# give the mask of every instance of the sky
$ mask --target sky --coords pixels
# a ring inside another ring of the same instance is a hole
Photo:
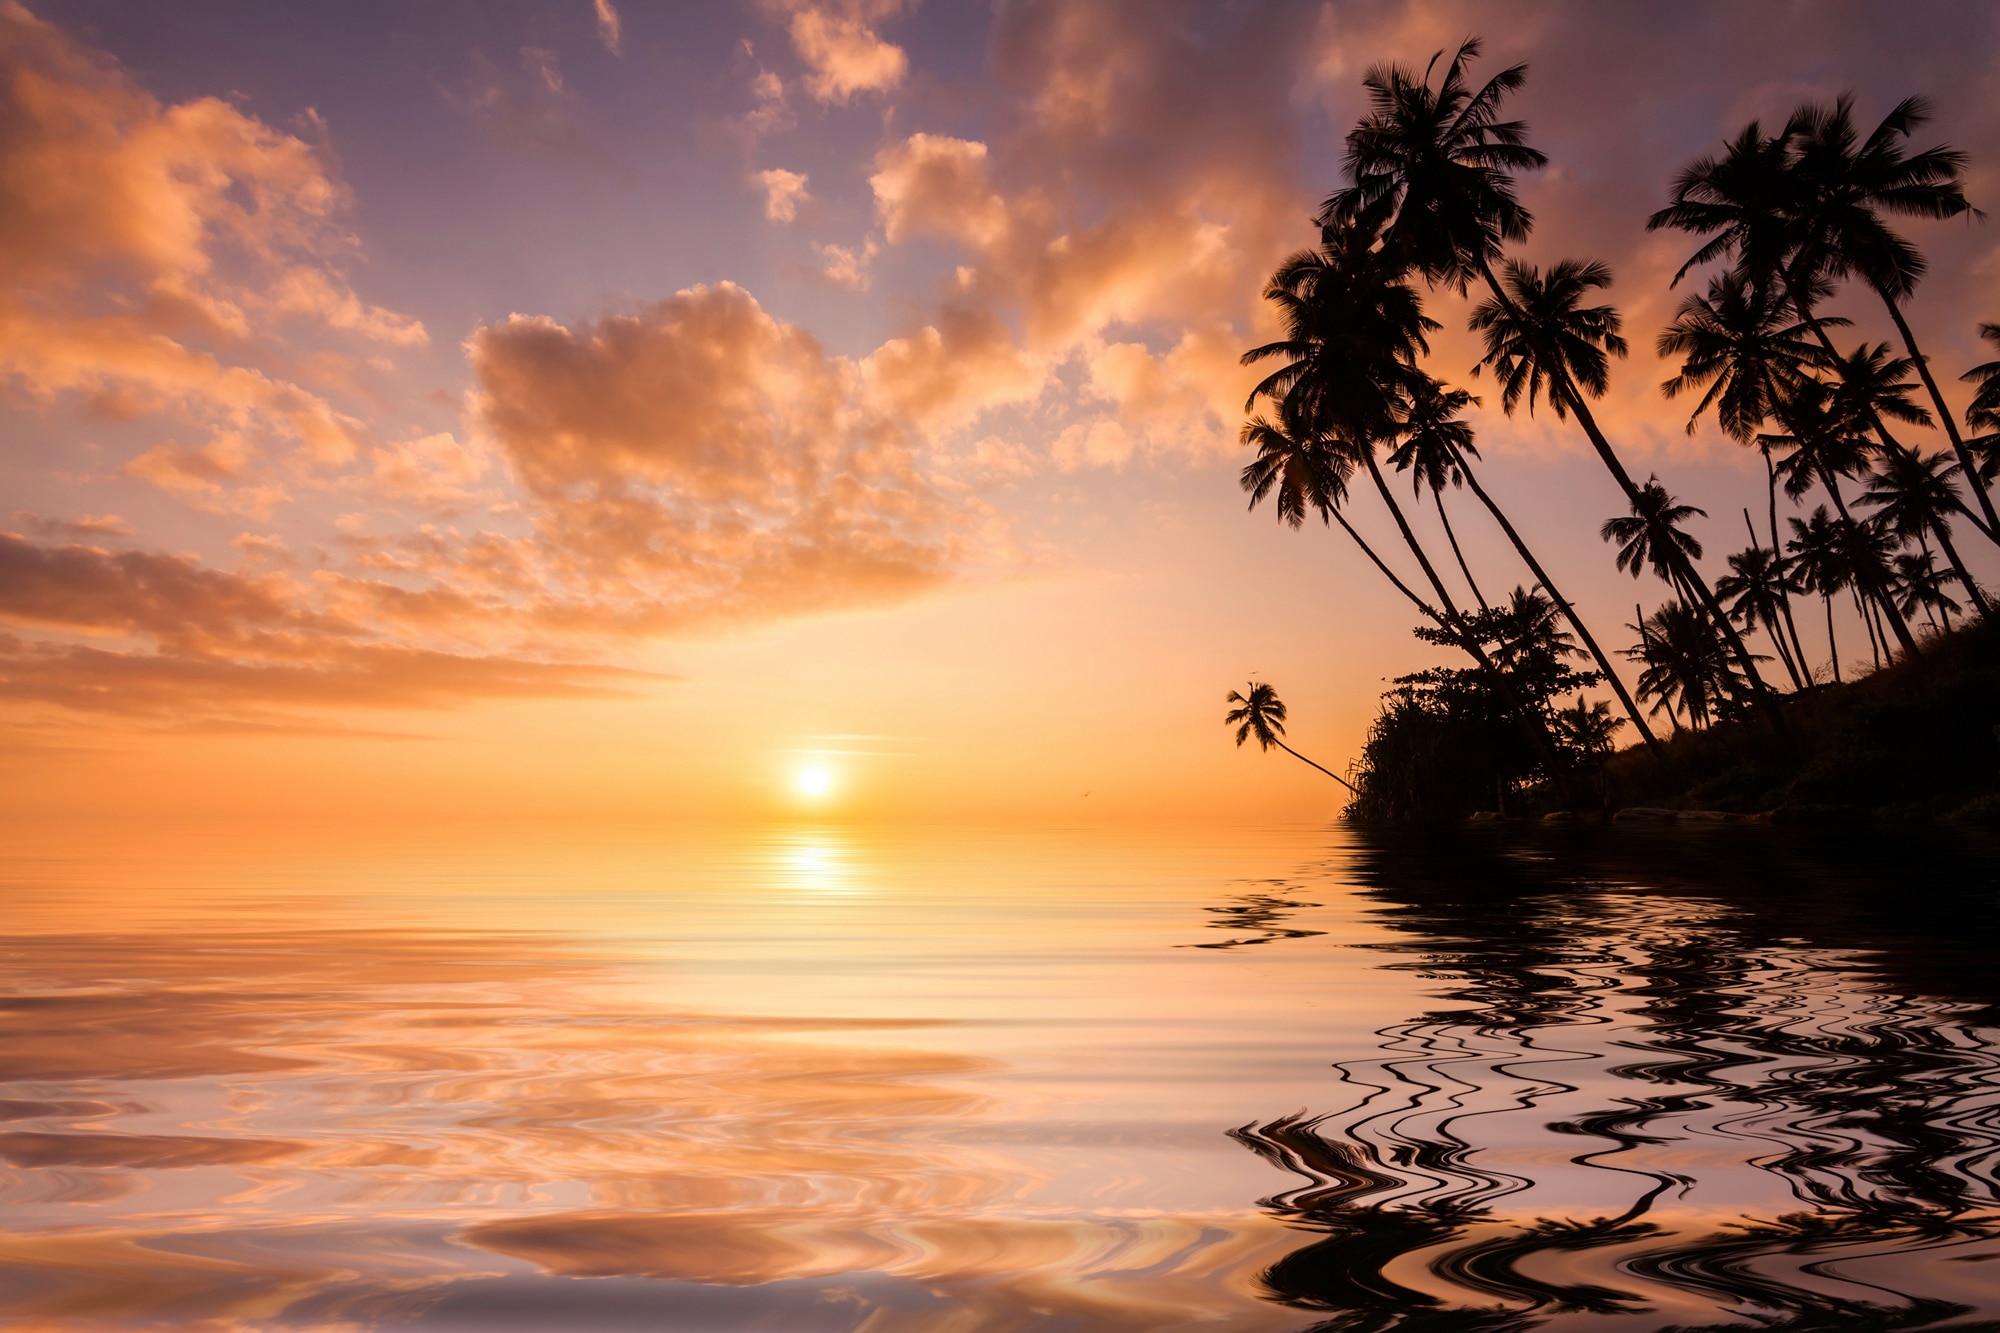
[[[1337,769],[1356,755],[1389,678],[1435,661],[1402,602],[1334,532],[1284,529],[1239,492],[1246,349],[1273,332],[1260,287],[1333,187],[1367,67],[1485,38],[1480,73],[1529,62],[1516,107],[1551,165],[1520,183],[1538,223],[1518,259],[1603,258],[1633,346],[1598,414],[1630,467],[1701,507],[1711,577],[1765,496],[1761,462],[1662,397],[1652,339],[1683,294],[1668,282],[1694,243],[1642,229],[1681,166],[1745,123],[1851,90],[1866,124],[1913,92],[1937,108],[1918,138],[1968,150],[1974,203],[2000,204],[2000,9],[1954,3],[1870,4],[906,3],[901,0],[510,0],[302,6],[5,1],[0,19],[0,786],[16,826],[201,819],[715,821],[797,818],[989,822],[1297,821],[1330,818],[1340,793],[1304,764],[1232,745],[1222,696],[1254,676],[1278,686],[1298,749]],[[1665,590],[1618,573],[1595,531],[1620,498],[1570,423],[1502,412],[1493,393],[1474,415],[1487,483],[1607,642]],[[1962,220],[1911,226],[1932,265],[1909,316],[1957,404],[1979,321],[2000,319],[2000,231]],[[1529,578],[1464,495],[1450,498],[1468,558],[1490,594]],[[1435,292],[1433,373],[1482,393],[1460,298]],[[1894,336],[1879,308],[1841,298],[1850,342]],[[1357,502],[1356,525],[1386,540],[1384,514]],[[1866,648],[1851,616],[1838,629],[1848,663]]]

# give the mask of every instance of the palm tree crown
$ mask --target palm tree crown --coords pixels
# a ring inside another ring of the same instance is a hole
[[[1248,695],[1231,690],[1225,702],[1238,705],[1225,716],[1225,725],[1237,725],[1235,740],[1239,748],[1253,735],[1264,751],[1280,745],[1288,710],[1272,687],[1266,683],[1250,682]]]
[[[1807,338],[1804,324],[1789,320],[1783,304],[1745,279],[1740,272],[1729,271],[1712,278],[1706,293],[1687,296],[1656,343],[1661,357],[1682,357],[1680,373],[1660,386],[1668,399],[1707,386],[1686,425],[1692,435],[1701,417],[1713,407],[1718,423],[1729,437],[1746,444],[1806,375],[1821,354]]]
[[[1449,283],[1461,291],[1499,256],[1503,242],[1525,240],[1533,224],[1532,216],[1518,201],[1511,173],[1544,167],[1546,156],[1527,145],[1525,122],[1500,119],[1501,102],[1525,83],[1526,65],[1511,65],[1475,89],[1467,77],[1467,65],[1481,53],[1477,38],[1462,43],[1434,89],[1429,80],[1444,52],[1435,55],[1421,77],[1407,67],[1393,64],[1372,67],[1364,78],[1371,110],[1347,136],[1346,167],[1352,184],[1327,198],[1321,219],[1355,218],[1377,210],[1394,215],[1386,240],[1398,260],[1422,273],[1428,281]]]
[[[1613,306],[1584,306],[1583,301],[1590,291],[1611,285],[1611,269],[1600,261],[1558,260],[1544,276],[1536,267],[1515,262],[1506,264],[1504,286],[1509,300],[1487,299],[1474,310],[1469,327],[1484,335],[1486,351],[1481,364],[1493,367],[1502,384],[1502,408],[1511,414],[1525,395],[1531,413],[1539,396],[1545,394],[1559,418],[1567,417],[1574,395],[1601,396],[1608,388],[1610,356],[1624,357],[1629,349],[1620,332],[1621,319]]]
[[[1606,520],[1599,533],[1604,541],[1618,543],[1617,568],[1629,571],[1635,578],[1649,565],[1661,579],[1679,588],[1680,565],[1673,554],[1676,550],[1688,560],[1699,560],[1704,552],[1698,540],[1679,527],[1693,516],[1706,517],[1706,510],[1680,503],[1652,475],[1640,491],[1631,513]]]

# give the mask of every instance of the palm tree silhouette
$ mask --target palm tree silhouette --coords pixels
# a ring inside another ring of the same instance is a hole
[[[1842,529],[1830,516],[1825,505],[1816,507],[1809,519],[1787,518],[1794,536],[1786,545],[1793,559],[1800,587],[1822,597],[1825,609],[1831,667],[1835,684],[1841,681],[1840,666],[1831,607],[1832,596],[1850,584],[1850,573]]]
[[[1964,509],[1953,479],[1961,473],[1959,465],[1940,454],[1925,458],[1910,448],[1886,448],[1859,502],[1876,508],[1875,521],[1900,538],[1926,544],[1922,556],[1928,562],[1927,536],[1935,536],[1951,570],[1982,617],[1991,617],[1991,608],[1953,544],[1949,516]]]
[[[1973,460],[1902,310],[1928,266],[1920,251],[1885,223],[1883,213],[1937,220],[1977,213],[1965,197],[1962,178],[1967,160],[1963,153],[1942,144],[1913,154],[1906,151],[1910,133],[1931,118],[1931,105],[1922,97],[1904,98],[1863,141],[1854,123],[1852,94],[1840,96],[1832,107],[1804,103],[1793,114],[1786,128],[1793,145],[1791,170],[1800,187],[1791,193],[1798,216],[1800,247],[1795,263],[1803,274],[1835,279],[1857,275],[1882,300],[1943,424],[1960,466],[1972,473]],[[1990,496],[1974,480],[1972,487],[1995,534],[2000,528]]]
[[[1493,367],[1502,384],[1502,406],[1510,415],[1525,397],[1531,413],[1538,398],[1544,395],[1560,420],[1573,414],[1636,513],[1642,512],[1643,496],[1598,426],[1586,400],[1607,391],[1609,356],[1625,356],[1627,349],[1615,308],[1582,304],[1589,292],[1610,285],[1610,269],[1599,261],[1565,260],[1553,264],[1545,276],[1533,266],[1510,262],[1506,265],[1506,299],[1482,302],[1472,314],[1471,327],[1485,336],[1486,353],[1480,364]],[[1750,654],[1705,582],[1678,547],[1668,544],[1665,558],[1676,567],[1681,585],[1699,602],[1726,640],[1752,690],[1767,693]]]
[[[1547,157],[1526,144],[1526,123],[1499,119],[1502,101],[1525,84],[1526,66],[1520,63],[1499,72],[1475,91],[1467,77],[1467,65],[1481,54],[1481,40],[1469,37],[1455,52],[1435,90],[1429,82],[1443,51],[1436,53],[1420,79],[1413,70],[1394,64],[1371,67],[1364,79],[1371,109],[1347,136],[1345,165],[1352,183],[1324,201],[1321,221],[1377,215],[1390,217],[1383,245],[1398,261],[1422,274],[1429,283],[1449,285],[1462,294],[1473,278],[1483,278],[1496,299],[1505,299],[1491,268],[1506,241],[1525,241],[1533,225],[1533,217],[1518,201],[1511,173],[1540,169]]]
[[[1974,366],[1959,378],[1964,381],[1977,383],[1980,387],[1966,410],[1965,419],[1969,428],[1983,432],[1978,438],[1967,442],[1969,450],[1983,455],[1975,475],[1982,483],[1990,483],[2000,471],[2000,438],[2000,359]],[[1979,335],[2000,350],[2000,324],[1982,322]]]
[[[1402,443],[1390,459],[1400,467],[1407,452],[1412,467],[1437,469],[1431,475],[1442,476],[1448,467],[1453,478],[1462,479],[1484,506],[1579,637],[1648,747],[1659,754],[1659,743],[1626,686],[1571,601],[1564,597],[1509,518],[1484,489],[1470,461],[1477,455],[1470,426],[1456,418],[1460,410],[1479,401],[1463,390],[1450,389],[1420,372],[1411,385],[1404,409]]]
[[[1695,506],[1682,504],[1665,490],[1655,474],[1640,490],[1631,514],[1607,519],[1599,529],[1602,540],[1619,543],[1615,566],[1637,578],[1647,566],[1692,607],[1696,601],[1679,573],[1687,562],[1701,558],[1704,549],[1696,538],[1680,530],[1680,526],[1693,516],[1706,517],[1706,511]]]
[[[1429,488],[1440,521],[1465,580],[1482,610],[1490,609],[1467,564],[1441,498],[1446,485],[1463,486],[1465,478],[1464,459],[1477,456],[1472,428],[1457,415],[1477,400],[1464,390],[1450,389],[1427,375],[1419,375],[1407,386],[1388,461],[1398,471],[1411,471],[1414,492]]]
[[[1958,576],[1949,569],[1936,569],[1934,553],[1924,551],[1899,553],[1894,561],[1898,603],[1906,617],[1912,618],[1920,612],[1937,628],[1939,614],[1943,617],[1942,629],[1949,630],[1951,612],[1961,610],[1961,604],[1945,591],[1945,584],[1958,581]]]
[[[1760,624],[1775,646],[1797,689],[1804,689],[1808,682],[1788,648],[1779,624],[1789,581],[1781,561],[1772,550],[1754,545],[1727,558],[1732,573],[1718,580],[1716,586],[1718,597],[1726,600],[1731,614],[1747,627],[1753,623]]]
[[[1237,727],[1235,741],[1239,748],[1253,735],[1265,752],[1275,746],[1339,782],[1351,792],[1356,790],[1348,780],[1294,750],[1282,740],[1287,709],[1270,685],[1251,681],[1246,694],[1232,690],[1225,701],[1236,706],[1225,716],[1225,724]]]
[[[1673,719],[1676,709],[1687,714],[1690,726],[1700,730],[1708,726],[1725,700],[1734,693],[1730,655],[1697,609],[1684,602],[1671,602],[1629,628],[1640,634],[1641,642],[1625,653],[1644,667],[1639,680],[1640,697],[1660,700],[1655,711],[1665,709]]]

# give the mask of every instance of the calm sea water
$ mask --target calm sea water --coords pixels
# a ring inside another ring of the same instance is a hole
[[[1640,1330],[1727,1324],[1797,1329],[2000,1328],[1999,875],[1979,849],[1746,829],[1365,841],[1348,832],[874,835],[824,827],[728,837],[606,837],[535,843],[504,833],[359,849],[306,841],[252,854],[222,839],[10,857],[0,874],[0,1327],[15,1330],[1263,1330]]]

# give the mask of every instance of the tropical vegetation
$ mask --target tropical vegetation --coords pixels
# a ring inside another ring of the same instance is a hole
[[[1367,111],[1346,135],[1345,178],[1320,207],[1318,243],[1285,259],[1265,286],[1281,335],[1242,356],[1263,373],[1245,404],[1243,490],[1294,529],[1313,517],[1342,534],[1418,616],[1417,637],[1454,652],[1458,661],[1397,678],[1357,760],[1344,777],[1306,760],[1352,789],[1352,817],[1423,823],[1506,806],[1526,792],[1572,808],[1610,795],[1604,776],[1618,731],[1629,726],[1635,762],[1667,766],[1670,738],[1736,725],[1788,744],[1796,701],[1843,680],[1835,608],[1852,608],[1876,671],[1921,658],[1946,636],[1985,624],[1993,609],[1965,554],[2000,542],[1993,492],[2000,466],[2000,358],[1965,371],[1973,400],[1955,414],[1909,320],[1927,261],[1895,227],[1903,220],[1978,216],[1964,194],[1965,155],[1945,145],[1914,149],[1911,140],[1932,114],[1923,98],[1907,98],[1864,134],[1851,97],[1803,104],[1771,131],[1755,121],[1677,174],[1646,229],[1688,234],[1697,244],[1671,282],[1700,276],[1654,344],[1679,369],[1660,387],[1666,400],[1692,400],[1688,433],[1710,417],[1729,439],[1759,454],[1768,486],[1762,532],[1745,509],[1750,544],[1721,556],[1728,572],[1711,581],[1693,524],[1708,515],[1654,474],[1638,480],[1596,409],[1628,347],[1608,265],[1589,257],[1527,258],[1536,220],[1520,198],[1519,179],[1548,165],[1506,103],[1527,81],[1524,64],[1475,79],[1476,38],[1418,70],[1391,63],[1366,73]],[[1665,601],[1636,615],[1609,649],[1484,484],[1477,411],[1546,413],[1578,433],[1623,495],[1625,508],[1600,523],[1616,568],[1664,586]],[[1483,352],[1471,375],[1492,378],[1492,405],[1432,370],[1430,302],[1457,297]],[[1475,569],[1451,510],[1469,490],[1529,579],[1502,600],[1485,594],[1523,578],[1521,570]],[[1267,683],[1229,696],[1238,739],[1281,748],[1285,709]],[[1847,290],[1884,312],[1892,339],[1849,344],[1851,321],[1826,307]],[[1817,597],[1827,640],[1820,654],[1799,629]],[[1427,497],[1449,561],[1418,531]],[[1978,331],[2000,349],[2000,323]]]

